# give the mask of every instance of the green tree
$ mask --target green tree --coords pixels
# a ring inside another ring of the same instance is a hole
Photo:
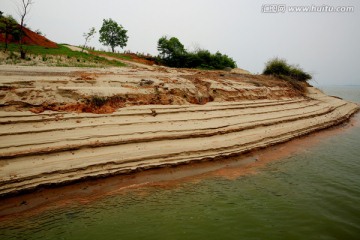
[[[168,38],[164,36],[159,39],[157,48],[159,52],[159,62],[168,66],[172,67],[185,68],[183,67],[192,68],[215,69],[235,68],[236,64],[234,60],[227,56],[218,52],[215,54],[211,54],[208,50],[204,50],[197,48],[195,52],[189,52],[185,49],[183,44],[175,37]]]
[[[169,39],[165,36],[161,37],[158,41],[158,46],[157,48],[160,54],[159,55],[160,59],[162,63],[171,67],[183,67],[186,65],[187,59],[187,52],[182,43],[176,37],[172,37]]]
[[[6,17],[5,17],[1,15],[0,18],[0,33],[3,34],[4,34],[5,43],[5,47],[4,51],[6,51],[8,46],[8,44],[9,36],[12,35],[13,39],[18,40],[19,40],[20,31],[19,26],[15,19],[11,16],[9,15]]]
[[[90,28],[88,33],[84,33],[83,36],[85,38],[85,42],[82,48],[82,52],[83,52],[88,42],[89,42],[96,32],[95,28],[93,27],[91,28]]]
[[[158,46],[157,48],[160,53],[160,56],[163,58],[174,58],[174,57],[186,54],[186,51],[183,44],[179,41],[179,39],[175,37],[171,37],[169,40],[165,35],[158,40]]]
[[[113,52],[115,51],[115,47],[119,46],[122,48],[126,46],[128,38],[127,34],[127,30],[126,30],[120,25],[113,20],[111,19],[103,19],[103,24],[99,32],[100,33],[100,37],[99,41],[104,45],[106,46],[110,46]]]

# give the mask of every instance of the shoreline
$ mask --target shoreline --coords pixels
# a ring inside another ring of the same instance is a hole
[[[28,217],[39,214],[50,209],[56,209],[65,207],[70,204],[88,204],[107,197],[118,194],[125,194],[133,189],[144,189],[144,194],[146,194],[148,188],[156,187],[165,188],[175,188],[184,183],[194,183],[208,179],[218,177],[233,180],[251,174],[256,174],[270,163],[277,161],[281,161],[293,155],[299,154],[306,148],[316,146],[321,140],[351,131],[352,128],[360,126],[360,114],[358,111],[349,121],[306,135],[293,139],[289,141],[265,148],[252,151],[237,157],[233,157],[216,161],[195,162],[195,163],[157,168],[121,175],[117,175],[104,178],[92,179],[67,185],[51,187],[43,187],[31,192],[4,198],[0,198],[0,222],[10,220],[15,216]]]

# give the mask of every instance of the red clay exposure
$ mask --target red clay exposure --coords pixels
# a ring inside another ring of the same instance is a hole
[[[24,27],[24,31],[25,35],[23,39],[23,43],[26,45],[36,45],[49,48],[57,48],[58,46],[56,43],[51,41],[43,36],[40,35]],[[8,38],[8,42],[11,43],[18,43],[18,42],[13,40],[11,34]],[[4,34],[1,34],[0,37],[0,42],[5,42],[5,38]]]

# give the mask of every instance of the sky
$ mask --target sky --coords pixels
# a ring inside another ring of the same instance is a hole
[[[58,43],[66,43],[74,45],[80,45],[84,43],[83,33],[87,32],[93,26],[98,32],[104,19],[111,18],[123,26],[128,32],[129,39],[127,46],[123,50],[157,55],[157,40],[163,36],[177,37],[189,51],[198,47],[214,52],[219,51],[233,58],[239,67],[254,73],[261,73],[267,61],[272,58],[277,57],[286,59],[288,63],[298,65],[306,71],[312,74],[314,79],[311,83],[315,85],[346,84],[360,85],[360,26],[360,1],[356,0],[301,0],[293,0],[289,1],[279,0],[146,0],[35,0],[25,23],[33,30],[39,29],[49,39]],[[355,11],[346,13],[330,12],[289,12],[292,6],[353,6]],[[17,4],[21,0],[0,0],[0,10],[19,19]],[[98,33],[88,45],[108,51],[108,47],[101,46]],[[283,12],[274,13],[274,5],[286,5]]]

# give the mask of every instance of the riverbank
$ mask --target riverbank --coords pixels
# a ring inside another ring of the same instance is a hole
[[[191,182],[195,183],[208,179],[213,179],[216,177],[233,180],[245,175],[256,174],[267,165],[272,162],[288,158],[293,155],[299,154],[319,144],[325,140],[352,131],[352,129],[360,126],[360,114],[358,113],[347,123],[335,126],[329,129],[311,134],[260,150],[247,153],[240,156],[216,161],[210,161],[174,167],[168,167],[148,170],[126,175],[120,175],[80,182],[69,185],[56,188],[43,188],[33,192],[0,200],[0,221],[11,221],[16,217],[27,218],[51,210],[66,208],[69,205],[78,205],[88,204],[115,195],[124,194],[141,189],[146,192],[148,188],[155,187],[166,189],[176,188],[182,184]]]
[[[179,70],[157,67],[92,70],[17,67],[19,68],[2,68],[0,72],[0,82],[2,86],[2,110],[0,114],[0,143],[0,195],[4,196],[25,191],[31,191],[42,186],[56,185],[119,174],[126,174],[147,169],[197,162],[222,159],[241,155],[247,152],[285,142],[303,135],[336,125],[348,120],[358,109],[358,105],[338,98],[327,96],[315,88],[308,86],[308,93],[304,96],[282,82],[270,78],[268,83],[263,83],[264,79],[258,76],[205,71]],[[79,99],[89,99],[89,95],[98,97],[95,103],[79,102]],[[114,103],[114,95],[119,102]],[[106,114],[89,113],[93,111]],[[133,106],[140,102],[142,106]]]

